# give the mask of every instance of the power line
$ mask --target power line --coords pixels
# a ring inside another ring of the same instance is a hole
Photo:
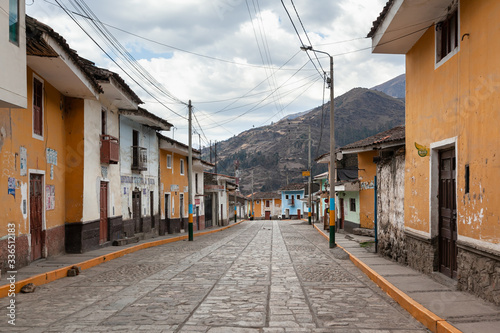
[[[126,71],[124,70],[122,66],[119,65],[117,61],[106,52],[97,42],[80,24],[70,13],[67,9],[60,4],[58,0],[55,0],[57,3],[66,13],[80,28],[98,47],[101,51],[133,81],[147,93],[153,98],[156,100],[167,109],[174,113],[175,114],[185,119],[188,119],[184,117],[183,117],[164,104],[146,89],[135,79]]]
[[[291,0],[291,2],[295,11],[297,17],[301,25],[305,35],[307,39],[309,44],[307,45],[312,45],[312,43],[303,24],[299,14],[293,0]],[[325,73],[325,71],[322,66],[321,63],[318,58],[317,54],[315,52],[315,56],[318,63],[323,73]]]
[[[297,29],[291,17],[289,12],[284,3],[283,0],[281,0],[282,5],[285,10],[294,29],[297,35],[302,46],[304,47],[306,46],[303,42]],[[306,52],[311,62],[316,70],[320,75],[323,79],[324,78],[323,74],[319,71],[309,54]]]
[[[170,48],[174,50],[205,58],[235,65],[249,67],[265,69],[267,68],[266,66],[250,64],[246,63],[242,63],[229,60],[206,55],[187,50],[164,43],[142,36],[126,30],[98,20],[99,23],[106,26],[124,33],[152,43]],[[93,20],[93,19],[85,15],[66,9],[70,12],[76,15],[89,20]],[[56,7],[60,8],[60,6],[51,2],[47,0],[43,1]],[[281,66],[280,70],[289,71],[297,69],[292,68],[282,68]]]

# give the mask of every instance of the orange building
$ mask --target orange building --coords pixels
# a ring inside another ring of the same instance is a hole
[[[189,147],[186,145],[165,136],[158,134],[160,150],[160,167],[161,215],[160,234],[181,232],[181,230],[188,231],[189,204],[188,181],[188,172],[192,172],[192,180],[193,226],[193,230],[201,230],[205,229],[205,223],[204,184],[204,169],[213,166],[200,159],[200,151],[193,149],[193,170],[188,170],[188,161]]]
[[[263,219],[267,220],[276,219],[281,215],[281,194],[272,192],[259,192],[253,194],[254,206],[254,219]]]
[[[369,34],[372,39],[374,53],[406,54],[406,121],[405,230],[409,265],[424,272],[438,271],[447,276],[458,280],[458,288],[470,291],[500,305],[500,294],[498,290],[500,265],[500,170],[498,125],[500,121],[500,60],[499,56],[500,44],[496,42],[500,37],[500,2],[496,0],[442,0],[436,1],[390,0]]]
[[[96,99],[101,90],[97,82],[84,67],[77,56],[60,36],[51,29],[26,16],[26,32],[29,37],[27,44],[27,86],[28,104],[26,109],[0,109],[0,151],[2,167],[0,186],[9,190],[0,193],[0,207],[2,219],[0,226],[2,271],[7,268],[7,235],[16,235],[16,267],[20,267],[40,258],[64,253],[65,247],[65,225],[67,213],[67,199],[73,191],[67,185],[67,177],[78,169],[83,162],[83,147],[75,144],[66,134],[76,118],[67,117],[72,113],[82,116],[84,112],[84,98]]]

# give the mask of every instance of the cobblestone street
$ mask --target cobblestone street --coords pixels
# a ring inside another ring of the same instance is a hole
[[[248,221],[221,232],[195,238],[194,242],[181,241],[140,251],[84,271],[79,276],[63,279],[38,287],[34,294],[16,294],[16,327],[7,324],[6,308],[9,298],[0,299],[3,314],[0,331],[11,332],[103,332],[111,331],[128,332],[134,331],[155,332],[338,332],[356,333],[389,332],[428,332],[425,328],[402,309],[355,267],[341,249],[329,250],[327,241],[313,228],[303,221]]]

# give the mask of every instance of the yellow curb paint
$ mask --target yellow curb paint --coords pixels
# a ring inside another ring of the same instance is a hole
[[[441,321],[437,323],[437,333],[462,333],[462,332],[447,322],[445,321]]]
[[[336,245],[348,254],[351,261],[366,275],[403,308],[410,313],[413,317],[424,325],[430,330],[435,333],[443,333],[447,332],[454,333],[460,333],[462,332],[414,300],[392,284],[364,263],[341,246]],[[329,237],[315,225],[314,226],[327,240]]]
[[[20,281],[17,281],[15,285],[15,292],[19,293],[22,287],[28,283],[32,283],[38,286],[49,283],[62,278],[67,277],[67,272],[74,266],[78,266],[83,270],[88,269],[103,263],[137,251],[157,246],[188,239],[188,236],[186,235],[139,244],[131,247],[104,255],[82,262],[73,264],[62,268],[37,275],[28,278]],[[207,231],[194,234],[195,237],[222,231],[246,221],[247,220],[242,220],[242,221],[214,230]],[[10,284],[0,286],[0,299],[8,296],[10,289]]]

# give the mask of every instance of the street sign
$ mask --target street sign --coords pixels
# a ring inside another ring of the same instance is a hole
[[[303,171],[302,174],[303,178],[304,177],[310,176],[310,171]]]

